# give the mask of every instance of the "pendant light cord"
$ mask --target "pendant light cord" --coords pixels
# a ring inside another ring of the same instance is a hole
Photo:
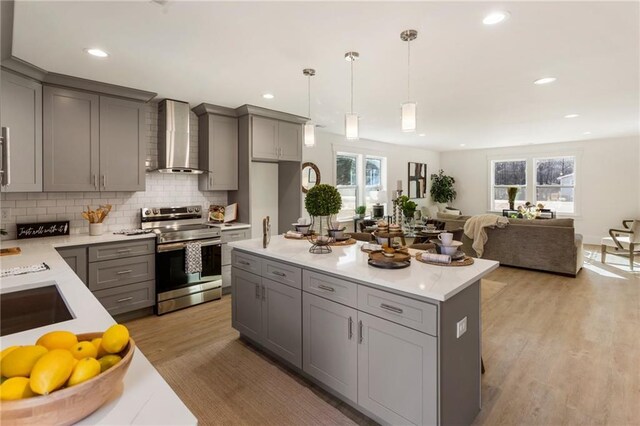
[[[309,74],[308,79],[308,117],[310,121],[311,119],[311,99],[310,101],[311,88],[310,83],[311,77]]]
[[[353,87],[353,64],[355,60],[355,58],[352,58],[351,61],[350,65],[351,67],[351,100],[350,113],[353,114],[353,92],[354,94]]]
[[[410,101],[410,46],[411,40],[409,40],[407,41],[408,51],[408,65],[407,72],[408,70],[407,87],[407,101]]]

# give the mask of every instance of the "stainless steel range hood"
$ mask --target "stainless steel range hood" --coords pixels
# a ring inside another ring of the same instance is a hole
[[[163,173],[183,173],[200,174],[205,171],[199,169],[197,161],[193,161],[193,157],[197,158],[196,147],[190,143],[190,110],[189,103],[166,99],[159,103],[158,112],[159,116],[158,121],[158,166],[156,170]]]

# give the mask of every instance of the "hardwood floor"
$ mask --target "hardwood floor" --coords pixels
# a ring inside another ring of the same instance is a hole
[[[487,370],[482,382],[483,408],[475,420],[474,425],[504,425],[521,424],[542,425],[579,424],[640,425],[640,273],[628,273],[627,259],[608,256],[606,266],[599,262],[599,247],[587,247],[585,267],[576,278],[506,267],[502,267],[488,276],[495,283],[483,287],[483,358]],[[197,417],[201,425],[220,424],[368,424],[370,420],[238,339],[238,333],[230,327],[230,299],[227,295],[223,300],[158,317],[153,316],[131,321],[127,325],[140,348]]]

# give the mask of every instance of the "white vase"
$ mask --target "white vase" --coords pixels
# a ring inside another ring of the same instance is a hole
[[[92,236],[99,236],[103,234],[103,223],[90,223],[89,226],[89,235]]]

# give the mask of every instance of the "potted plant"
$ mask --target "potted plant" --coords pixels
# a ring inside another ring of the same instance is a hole
[[[430,195],[435,203],[444,204],[455,200],[457,194],[454,188],[455,179],[451,176],[445,175],[443,170],[441,169],[438,174],[432,174],[431,177],[432,185],[431,183]]]
[[[362,219],[363,218],[364,218],[366,211],[366,206],[362,205],[357,207],[356,206],[355,212],[358,217]]]
[[[519,188],[517,187],[508,187],[507,192],[508,193],[509,207],[510,210],[514,210],[516,196]]]
[[[331,216],[338,214],[342,205],[341,195],[335,187],[327,184],[319,184],[310,189],[307,193],[305,199],[305,208],[314,221],[318,218],[319,232],[323,236],[323,216],[328,229],[331,227]]]

